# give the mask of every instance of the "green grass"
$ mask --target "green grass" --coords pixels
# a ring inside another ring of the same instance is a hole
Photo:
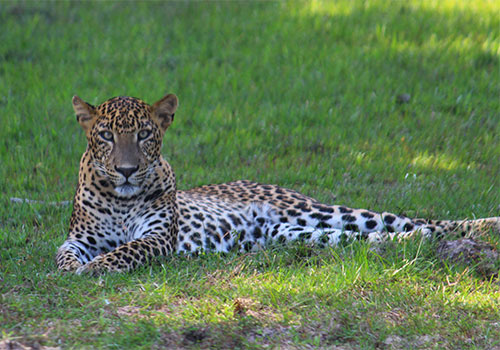
[[[176,170],[179,189],[242,178],[284,185],[325,201],[421,217],[453,219],[498,216],[500,211],[500,64],[500,6],[495,1],[372,1],[230,2],[95,2],[0,2],[0,280],[0,338],[67,348],[259,348],[265,345],[284,348],[410,348],[482,349],[500,347],[500,281],[483,277],[473,268],[439,263],[433,243],[414,241],[390,246],[378,255],[360,243],[321,251],[299,246],[244,255],[205,255],[195,258],[175,256],[129,274],[93,278],[58,274],[54,261],[55,251],[65,238],[71,208],[9,203],[9,196],[52,201],[71,200],[76,185],[79,159],[86,142],[72,112],[71,97],[76,94],[95,105],[115,95],[132,95],[153,103],[169,91],[178,94],[181,103],[175,121],[165,136],[163,153]],[[397,104],[396,95],[411,94],[409,103]],[[499,238],[484,238],[499,248]]]

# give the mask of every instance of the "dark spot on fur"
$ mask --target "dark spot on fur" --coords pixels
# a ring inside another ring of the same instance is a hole
[[[365,225],[367,229],[372,229],[376,227],[377,226],[377,222],[374,220],[369,220],[367,221],[366,221]]]
[[[215,244],[209,239],[211,238],[207,236],[205,239],[205,248],[208,250],[215,250],[216,248]]]
[[[344,215],[342,215],[342,220],[348,222],[352,222],[356,221],[356,217],[352,215],[346,214]]]
[[[193,221],[192,223],[191,221],[192,226],[198,229],[201,227],[201,224],[198,223]]]
[[[227,221],[223,219],[219,219],[220,227],[221,230],[223,234],[230,231],[231,230],[231,226],[230,225]]]
[[[147,202],[155,199],[159,197],[162,193],[162,191],[161,190],[157,190],[150,194],[144,198],[144,202]]]
[[[253,235],[255,239],[258,239],[262,237],[262,232],[260,228],[258,227],[256,227],[253,232]]]
[[[306,226],[306,221],[303,219],[297,219],[297,225],[304,226]]]
[[[391,215],[386,215],[384,218],[384,222],[387,224],[392,224],[395,220],[396,219],[395,216]]]
[[[325,229],[325,228],[329,228],[333,227],[331,225],[324,222],[319,222],[316,226],[316,228]]]
[[[87,200],[83,200],[82,203],[85,206],[87,206],[93,209],[95,208],[93,204]]]
[[[232,214],[230,214],[229,217],[230,218],[234,225],[238,226],[242,224],[242,222],[236,215]]]
[[[311,209],[305,202],[301,202],[297,204],[293,207],[304,212],[310,212],[311,210]]]
[[[342,206],[340,206],[339,209],[340,213],[352,213],[353,211],[352,209]]]
[[[245,230],[241,230],[239,233],[238,237],[240,241],[244,240],[245,236],[246,236],[246,232]]]
[[[111,215],[112,214],[110,210],[106,208],[98,208],[98,211],[103,214]]]
[[[221,243],[222,240],[221,239],[220,235],[216,233],[213,233],[212,236],[217,243]]]
[[[414,226],[414,225],[410,223],[406,223],[403,228],[404,231],[407,232],[413,230]]]
[[[204,215],[201,213],[196,213],[192,216],[195,218],[200,221],[203,221],[204,219]]]
[[[251,251],[252,247],[253,247],[251,242],[249,241],[245,242],[243,245],[243,249],[247,252]]]
[[[352,231],[358,231],[359,229],[357,225],[355,224],[346,224],[344,227],[345,230]]]
[[[108,181],[104,180],[99,180],[99,184],[103,187],[108,187],[109,185]]]
[[[335,208],[324,205],[313,205],[313,207],[317,209],[321,212],[326,213],[333,213]]]
[[[310,218],[320,220],[324,220],[323,217],[324,219],[324,215],[320,213],[312,213],[310,216]]]
[[[312,233],[310,232],[303,232],[299,234],[298,238],[301,240],[307,240],[311,239],[312,235]]]

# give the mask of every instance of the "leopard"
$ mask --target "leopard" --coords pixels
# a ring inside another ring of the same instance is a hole
[[[500,216],[469,220],[438,220],[413,218],[388,212],[379,212],[323,203],[299,192],[271,184],[265,184],[244,180],[203,186],[187,190],[177,190],[176,177],[171,166],[161,154],[164,134],[173,122],[179,103],[176,94],[168,94],[151,105],[138,98],[124,96],[114,97],[95,107],[76,96],[71,100],[77,121],[85,132],[87,147],[81,158],[77,184],[67,238],[57,251],[56,262],[58,270],[80,274],[87,273],[128,272],[159,257],[167,257],[173,254],[197,254],[201,252],[252,252],[273,245],[286,245],[292,242],[301,242],[316,247],[335,246],[341,242],[361,240],[373,244],[393,240],[399,241],[417,235],[428,238],[438,238],[447,235],[463,236],[487,231],[500,233]]]

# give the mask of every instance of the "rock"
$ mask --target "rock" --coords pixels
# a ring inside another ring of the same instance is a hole
[[[406,93],[404,93],[396,96],[396,102],[399,104],[403,104],[408,103],[411,99],[411,95]]]
[[[463,238],[463,239],[448,241],[447,239],[440,242],[436,250],[437,255],[441,261],[448,261],[454,264],[475,265],[477,271],[487,277],[498,275],[500,264],[500,254],[489,244],[482,242],[476,242],[475,240],[468,238]]]

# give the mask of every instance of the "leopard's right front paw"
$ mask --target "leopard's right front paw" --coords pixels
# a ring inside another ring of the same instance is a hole
[[[76,274],[80,275],[84,274],[97,275],[101,274],[107,270],[104,265],[103,262],[103,256],[101,255],[96,257],[91,261],[81,266],[76,269]]]

